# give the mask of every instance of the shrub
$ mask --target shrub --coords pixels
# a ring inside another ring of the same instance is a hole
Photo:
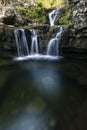
[[[65,0],[36,0],[37,5],[41,5],[42,7],[47,9],[55,6],[59,6],[64,3]]]
[[[43,23],[44,22],[46,18],[45,19],[46,14],[45,16],[45,11],[41,6],[37,6],[35,7],[31,7],[27,12],[27,17],[30,19],[35,19],[33,20],[38,19],[38,22],[42,22]]]
[[[19,7],[18,10],[21,15],[25,15],[26,13],[26,9],[23,7]]]
[[[71,18],[70,20],[71,14],[71,9],[69,8],[67,8],[62,15],[58,20],[58,24],[64,25],[62,24],[68,25],[72,25]]]

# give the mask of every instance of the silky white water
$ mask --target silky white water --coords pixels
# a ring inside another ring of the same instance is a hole
[[[63,31],[62,26],[54,38],[51,39],[48,44],[47,51],[47,55],[53,55],[58,56],[59,54],[59,45],[61,37],[62,31]]]
[[[54,23],[59,14],[60,11],[57,9],[56,10],[52,10],[48,15],[49,15],[49,18],[50,26],[54,26]]]
[[[29,52],[27,40],[25,34],[24,29],[16,29],[14,32],[16,43],[17,48],[18,56],[22,56],[29,55]]]
[[[59,59],[59,46],[61,38],[61,35],[63,31],[63,30],[62,26],[58,31],[54,38],[53,39],[52,37],[48,43],[47,47],[46,52],[44,55],[42,54],[39,47],[37,46],[39,46],[38,37],[37,31],[34,29],[29,29],[29,30],[31,33],[31,44],[29,40],[27,43],[27,40],[24,29],[16,29],[14,32],[15,38],[17,49],[18,56],[18,60],[34,59],[39,59],[37,60],[42,59],[53,59],[51,60]],[[16,57],[15,59],[17,59]]]
[[[30,29],[31,33],[31,37],[32,41],[31,46],[31,52],[30,53],[32,54],[37,53],[38,55],[39,51],[38,46],[37,34],[35,30],[34,29]]]

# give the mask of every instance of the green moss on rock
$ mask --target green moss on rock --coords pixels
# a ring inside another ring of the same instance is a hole
[[[18,10],[23,20],[24,20],[31,23],[33,22],[34,23],[45,23],[46,21],[46,14],[45,9],[40,6],[32,6],[30,7],[28,8],[30,9],[26,9],[23,7],[19,7]]]
[[[58,20],[58,24],[63,25],[72,25],[71,19],[70,18],[71,14],[71,10],[72,9],[69,8],[65,9],[64,14],[63,12],[61,16]]]

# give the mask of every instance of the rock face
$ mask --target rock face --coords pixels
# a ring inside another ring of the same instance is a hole
[[[9,7],[0,7],[0,22],[1,22],[8,25],[13,25],[15,23],[16,19],[16,14],[13,8]]]
[[[7,49],[13,49],[11,50],[15,49],[15,41],[13,33],[14,29],[15,28],[8,28],[4,26],[0,26],[0,48],[1,50],[5,49],[9,50]]]
[[[73,27],[71,30],[70,37],[70,46],[77,48],[83,49],[87,49],[87,0],[69,0],[69,3],[71,7],[72,11],[72,17],[71,15]]]

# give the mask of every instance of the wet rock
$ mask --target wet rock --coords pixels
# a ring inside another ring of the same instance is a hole
[[[16,48],[15,46],[15,42],[14,33],[13,35],[14,28],[12,27],[8,27],[4,25],[5,26],[0,26],[0,42],[1,40],[0,45],[0,50],[6,49],[7,50],[12,49],[12,50]]]

